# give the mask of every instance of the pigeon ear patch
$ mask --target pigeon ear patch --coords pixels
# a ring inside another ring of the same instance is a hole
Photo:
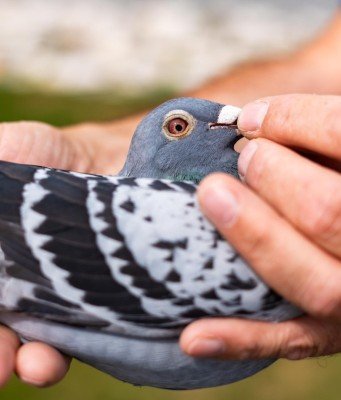
[[[187,136],[192,132],[195,126],[196,122],[193,116],[187,112],[183,110],[173,110],[167,114],[166,114],[162,128],[164,134],[168,140],[178,140]]]

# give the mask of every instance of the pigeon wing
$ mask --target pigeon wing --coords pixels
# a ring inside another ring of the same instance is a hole
[[[170,331],[183,326],[195,318],[213,315],[236,315],[265,319],[279,319],[288,318],[297,312],[271,290],[253,273],[230,245],[224,241],[199,211],[195,195],[195,185],[186,182],[87,175],[37,167],[0,162],[0,239],[3,255],[0,277],[0,303],[6,308],[72,324],[95,326],[127,332],[145,332],[147,326],[155,331]]]

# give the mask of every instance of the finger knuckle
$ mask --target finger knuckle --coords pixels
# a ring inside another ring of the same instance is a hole
[[[21,121],[20,122],[0,124],[0,158],[6,161],[25,163],[39,162],[39,159],[34,158],[43,154],[41,150],[42,145],[45,145],[47,136],[50,141],[54,140],[54,130],[44,123]]]
[[[263,226],[254,227],[251,232],[245,232],[244,239],[244,245],[243,254],[245,254],[250,262],[256,262],[259,258],[263,258],[267,255],[264,255],[264,248],[269,246],[272,239],[270,230],[266,226],[262,225]]]
[[[261,145],[255,157],[257,162],[251,162],[248,168],[247,172],[246,181],[253,187],[258,187],[266,182],[268,178],[269,171],[271,171],[275,168],[278,163],[277,150],[277,145],[273,143],[266,139],[261,138],[254,140]]]
[[[2,342],[6,343],[8,348],[12,348],[18,346],[19,340],[18,342],[18,338],[15,333],[8,328],[3,326],[0,326],[0,342]]]
[[[329,139],[332,148],[339,152],[339,150],[341,147],[341,137],[340,133],[341,117],[340,110],[341,102],[338,98],[337,102],[333,101],[333,103],[327,111],[324,118],[323,122],[325,129],[325,137]]]
[[[292,134],[295,119],[295,111],[298,107],[297,106],[299,99],[296,95],[292,95],[277,96],[272,98],[267,118],[265,120],[264,129],[267,134],[266,136],[270,138],[274,136],[282,140],[287,136],[290,137]]]
[[[315,320],[311,320],[302,326],[299,334],[289,342],[287,348],[288,350],[285,356],[292,359],[300,359],[310,357],[316,357],[318,356],[332,354],[338,351],[340,340],[339,323],[333,323],[331,324],[317,319]]]
[[[326,191],[320,198],[311,199],[310,205],[302,209],[305,210],[301,215],[301,221],[302,225],[305,229],[306,233],[310,236],[318,238],[328,238],[335,235],[339,230],[341,211],[341,196],[339,188],[333,185],[330,189]]]
[[[325,319],[341,319],[341,295],[340,290],[335,290],[335,288],[331,288],[324,291],[310,300],[309,310],[312,315],[318,318]]]
[[[340,335],[339,326],[335,325],[335,327],[326,330],[321,334],[319,342],[320,342],[319,347],[318,353],[315,355],[327,355],[335,353],[337,351],[339,351],[338,347],[338,343],[340,343]]]
[[[286,329],[282,331],[281,339],[279,343],[280,355],[283,357],[294,360],[302,359],[317,354],[318,349],[313,332],[308,329],[300,330],[294,330],[292,324],[288,324]]]
[[[240,359],[253,359],[262,358],[264,351],[263,352],[263,347],[257,342],[253,340],[254,341],[244,341],[239,345],[240,351],[237,355]]]
[[[293,342],[289,342],[286,353],[286,357],[290,359],[297,359],[297,360],[316,356],[320,353],[320,349],[319,345],[315,343],[313,337],[309,335],[301,338]]]
[[[266,349],[264,345],[264,341],[259,339],[257,331],[253,329],[252,326],[248,329],[244,329],[240,330],[237,327],[237,330],[234,330],[233,339],[231,338],[227,341],[230,345],[229,347],[233,353],[233,358],[242,360],[253,359],[258,359],[264,357],[264,354],[266,354]]]

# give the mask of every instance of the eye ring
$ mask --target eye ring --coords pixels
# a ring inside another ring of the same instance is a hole
[[[195,120],[192,115],[183,110],[173,110],[166,115],[163,123],[162,130],[164,134],[168,140],[178,140],[187,136],[191,133],[195,125]]]

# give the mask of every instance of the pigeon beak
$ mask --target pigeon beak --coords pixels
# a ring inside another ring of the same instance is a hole
[[[239,116],[241,112],[240,108],[228,105],[227,105],[223,107],[222,108],[219,114],[217,122],[211,123],[209,125],[210,129],[220,129],[225,127],[228,128],[233,128],[237,129],[237,121]]]

